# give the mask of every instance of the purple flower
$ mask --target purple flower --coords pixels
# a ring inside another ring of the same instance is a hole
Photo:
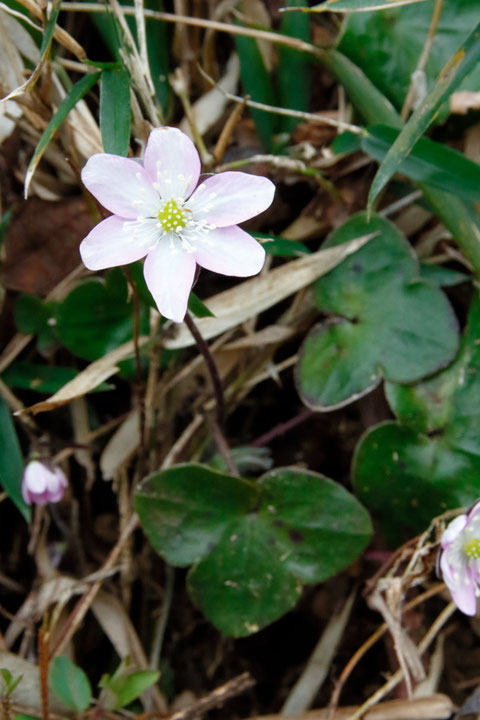
[[[268,178],[237,172],[226,172],[208,177],[197,186],[200,173],[200,158],[190,138],[175,128],[163,127],[151,131],[142,162],[109,154],[96,154],[89,159],[82,172],[82,180],[87,188],[112,215],[98,224],[81,243],[80,252],[84,263],[91,271],[127,264],[145,257],[144,274],[147,285],[162,315],[180,323],[184,318],[197,264],[209,270],[226,275],[245,277],[257,274],[263,266],[265,253],[261,245],[236,225],[255,216],[270,206],[276,189]]]
[[[27,504],[33,504],[43,505],[49,503],[55,503],[62,499],[68,483],[64,474],[60,468],[54,466],[38,460],[32,460],[26,466],[23,474],[22,483],[22,494],[24,499]]]
[[[479,591],[480,577],[480,500],[472,506],[468,513],[458,516],[448,525],[441,538],[441,548],[439,558],[440,569],[444,581],[451,593],[453,600],[462,612],[472,616],[476,614],[476,599]]]

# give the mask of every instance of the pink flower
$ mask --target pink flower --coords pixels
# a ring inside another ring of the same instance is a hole
[[[145,257],[144,274],[147,285],[161,313],[176,322],[181,322],[184,318],[197,264],[218,273],[241,277],[257,274],[263,266],[265,253],[261,245],[236,225],[266,210],[272,202],[275,188],[272,182],[266,178],[239,172],[226,172],[211,176],[197,186],[200,173],[200,158],[190,138],[175,128],[163,127],[151,131],[142,162],[109,154],[96,154],[89,159],[82,172],[82,180],[87,188],[112,215],[98,224],[81,243],[80,252],[84,263],[91,271],[131,263]]]
[[[23,474],[22,483],[22,494],[24,499],[27,504],[33,504],[43,505],[49,503],[55,503],[62,499],[68,483],[64,474],[60,468],[54,466],[38,460],[32,460],[26,466]]]
[[[459,515],[448,525],[441,538],[441,548],[439,558],[440,569],[444,581],[451,593],[453,600],[462,612],[472,616],[476,614],[477,597],[479,593],[480,575],[480,501],[476,502],[467,514]]]

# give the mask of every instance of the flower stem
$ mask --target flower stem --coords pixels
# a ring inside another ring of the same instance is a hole
[[[225,415],[223,388],[222,382],[214,359],[206,342],[199,331],[188,311],[185,317],[185,322],[195,341],[200,352],[203,357],[210,376],[216,399],[216,417],[219,428],[223,428]]]

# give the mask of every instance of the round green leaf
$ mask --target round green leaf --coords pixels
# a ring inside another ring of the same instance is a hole
[[[472,504],[480,496],[480,457],[451,448],[443,437],[427,438],[393,422],[386,422],[375,427],[364,435],[356,450],[353,466],[353,481],[357,495],[378,518],[385,536],[392,544],[397,544],[414,534],[424,530],[433,517],[447,510]]]
[[[345,405],[370,391],[384,378],[400,382],[414,382],[446,366],[454,357],[458,348],[458,322],[446,297],[436,285],[420,278],[418,264],[407,242],[393,224],[377,215],[367,222],[365,213],[358,213],[327,239],[326,246],[333,246],[375,231],[377,236],[317,282],[315,288],[316,303],[323,311],[333,313],[335,317],[314,327],[304,342],[296,369],[297,386],[302,400],[313,409],[324,411]]]

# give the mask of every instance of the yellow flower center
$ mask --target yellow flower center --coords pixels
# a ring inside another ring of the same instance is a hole
[[[158,214],[158,219],[165,231],[178,231],[186,227],[187,217],[185,213],[172,198],[161,209]]]
[[[470,559],[476,559],[480,558],[480,539],[474,538],[467,541],[463,546],[463,551],[466,556]]]

